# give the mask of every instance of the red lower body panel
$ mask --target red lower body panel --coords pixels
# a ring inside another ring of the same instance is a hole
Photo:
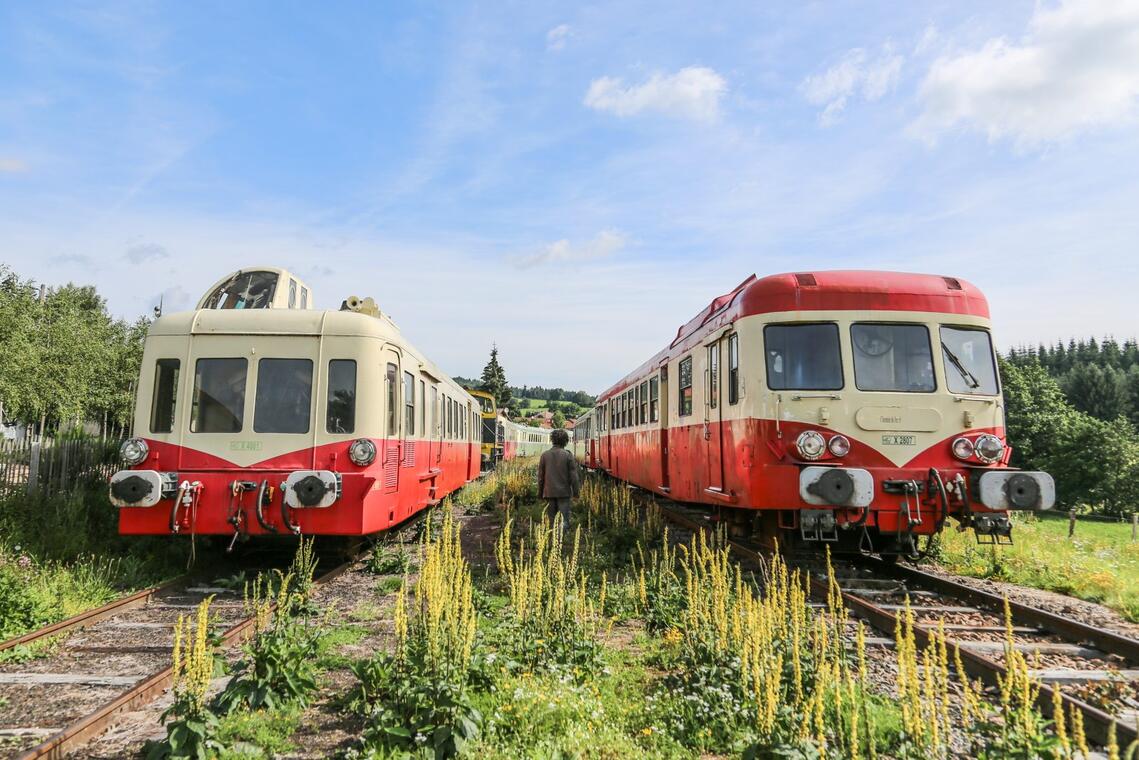
[[[172,515],[180,533],[229,535],[238,532],[254,535],[286,534],[291,532],[286,520],[306,535],[369,535],[395,526],[477,477],[480,470],[479,444],[465,441],[388,441],[373,439],[378,451],[374,463],[364,467],[355,466],[347,457],[348,441],[294,452],[244,468],[204,453],[150,440],[151,454],[138,468],[177,473],[178,482],[200,483],[190,506],[179,505],[176,513],[174,499],[163,499],[153,507],[126,507],[118,509],[120,534],[170,534]],[[281,485],[290,474],[297,469],[329,470],[342,476],[341,496],[330,507],[286,509],[283,515]],[[268,483],[259,521],[256,502],[262,481]],[[254,489],[234,493],[234,482],[256,484]]]

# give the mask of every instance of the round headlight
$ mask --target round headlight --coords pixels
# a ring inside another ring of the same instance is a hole
[[[371,464],[375,459],[377,451],[374,443],[369,439],[357,439],[349,446],[348,453],[349,457],[353,463],[359,466],[365,466]]]
[[[851,448],[850,442],[844,435],[835,435],[828,441],[828,448],[831,454],[836,457],[843,457],[848,454]]]
[[[976,439],[975,450],[976,457],[981,461],[987,463],[993,463],[1001,459],[1005,450],[1005,444],[997,437],[990,434],[984,434]]]
[[[972,441],[967,438],[959,437],[952,442],[952,452],[955,457],[961,460],[968,460],[972,458],[974,453],[974,445]]]
[[[800,434],[795,442],[799,453],[802,458],[808,460],[817,460],[826,452],[826,441],[820,433],[812,430],[808,430]]]
[[[129,466],[134,466],[143,462],[147,457],[149,452],[149,448],[146,442],[139,438],[131,438],[123,442],[120,448],[120,456],[123,462]]]

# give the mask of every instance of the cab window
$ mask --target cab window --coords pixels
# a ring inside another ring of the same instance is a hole
[[[857,323],[851,326],[851,340],[853,351],[856,387],[864,391],[931,392],[936,388],[934,379],[928,327],[923,325],[908,324]]]
[[[840,390],[843,386],[843,381],[838,327],[835,323],[816,324],[770,325],[764,329],[765,352],[768,387],[773,390]]]
[[[386,417],[387,422],[386,427],[387,435],[391,437],[397,435],[398,425],[397,396],[397,383],[398,369],[396,365],[392,363],[386,364],[385,381]]]
[[[276,289],[279,277],[277,273],[265,271],[238,272],[216,288],[204,302],[204,309],[247,309],[270,308]]]
[[[174,417],[177,399],[178,381],[180,373],[180,359],[158,359],[156,364],[151,416],[151,433],[169,433],[173,431]]]
[[[739,359],[738,334],[734,333],[729,337],[728,344],[728,401],[729,405],[733,405],[737,403],[739,399]]]
[[[282,358],[267,358],[259,360],[253,427],[255,432],[264,433],[297,434],[308,432],[311,409],[312,361],[308,359]]]
[[[246,388],[247,362],[246,358],[214,358],[210,359],[198,359],[196,363],[190,422],[190,433],[233,433],[241,431],[243,424],[244,405]]]
[[[950,392],[966,394],[997,395],[998,391],[997,375],[990,336],[986,330],[972,328],[941,326],[940,333],[946,382]]]
[[[356,362],[352,360],[338,360],[329,361],[328,376],[328,388],[326,414],[326,432],[334,434],[349,434],[354,432],[356,404]]]
[[[680,416],[687,416],[692,414],[693,400],[692,365],[692,357],[690,356],[680,360],[678,367],[678,411]]]

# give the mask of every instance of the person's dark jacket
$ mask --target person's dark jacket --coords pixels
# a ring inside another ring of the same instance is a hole
[[[543,498],[566,498],[579,496],[581,483],[578,465],[573,454],[565,448],[553,447],[542,454],[538,465],[538,483],[539,495]]]

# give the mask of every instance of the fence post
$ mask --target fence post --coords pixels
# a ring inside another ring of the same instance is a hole
[[[1139,511],[1137,511],[1132,513],[1131,528],[1131,540],[1133,543],[1139,541]]]
[[[30,494],[38,489],[38,483],[40,466],[41,442],[37,439],[31,443],[27,485],[27,489]]]
[[[1076,525],[1077,516],[1074,510],[1069,512],[1069,518],[1068,537],[1071,538],[1074,536]]]

